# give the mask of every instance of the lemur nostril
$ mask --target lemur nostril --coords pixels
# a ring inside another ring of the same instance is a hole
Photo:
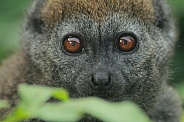
[[[106,82],[105,85],[107,88],[111,83],[111,76],[109,74],[108,80],[107,84]]]
[[[91,81],[95,87],[98,87],[98,83],[95,82],[95,79],[93,75],[91,78]]]

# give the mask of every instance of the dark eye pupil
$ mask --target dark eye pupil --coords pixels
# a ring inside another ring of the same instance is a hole
[[[123,39],[121,39],[120,42],[121,42],[125,45],[129,44],[128,43],[128,41]]]
[[[72,41],[69,43],[73,46],[77,45],[76,44],[76,42]]]

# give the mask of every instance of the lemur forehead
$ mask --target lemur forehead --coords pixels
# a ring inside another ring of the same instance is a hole
[[[152,22],[154,19],[154,9],[153,4],[151,0],[47,0],[42,10],[42,18],[45,23],[49,25],[53,25],[58,21],[62,20],[62,17],[70,16],[80,14],[84,14],[89,16],[95,20],[96,21],[101,21],[108,16],[109,13],[113,13],[125,12],[129,14],[135,15],[143,20]]]

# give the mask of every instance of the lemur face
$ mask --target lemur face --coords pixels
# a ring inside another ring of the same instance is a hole
[[[47,85],[57,84],[56,86],[65,88],[70,91],[71,97],[76,97],[97,96],[112,101],[116,101],[129,100],[134,101],[144,107],[152,106],[148,103],[154,103],[155,97],[162,86],[162,80],[165,78],[168,59],[171,55],[168,55],[173,47],[173,43],[168,36],[164,35],[164,30],[155,24],[156,18],[153,1],[149,0],[107,0],[109,1],[101,0],[75,0],[49,0],[43,1],[41,0],[33,6],[41,6],[30,14],[31,21],[27,21],[28,25],[32,25],[31,28],[25,28],[25,38],[23,43],[28,44],[30,43],[30,47],[26,49],[34,64],[41,69]],[[156,94],[149,94],[153,92]]]
[[[119,98],[122,94],[126,95],[127,88],[131,83],[133,84],[142,82],[148,80],[144,76],[152,77],[151,71],[146,69],[145,64],[149,67],[150,60],[151,56],[149,56],[151,52],[149,49],[149,45],[142,46],[143,41],[151,41],[151,39],[146,37],[145,34],[146,27],[142,27],[139,22],[129,17],[124,14],[120,14],[116,13],[108,16],[105,20],[98,23],[88,16],[84,15],[74,16],[76,17],[71,19],[66,18],[55,26],[50,38],[54,40],[49,40],[51,48],[52,58],[56,65],[63,67],[59,72],[60,80],[64,75],[70,87],[72,86],[76,91],[80,95],[98,96],[114,100]],[[146,54],[142,57],[143,52]],[[143,51],[146,49],[147,51]]]

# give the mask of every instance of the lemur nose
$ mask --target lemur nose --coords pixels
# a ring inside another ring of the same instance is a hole
[[[92,75],[91,80],[91,84],[93,89],[100,91],[104,91],[110,89],[112,87],[113,83],[111,78],[111,74],[110,76],[107,72],[97,72],[96,74]]]

